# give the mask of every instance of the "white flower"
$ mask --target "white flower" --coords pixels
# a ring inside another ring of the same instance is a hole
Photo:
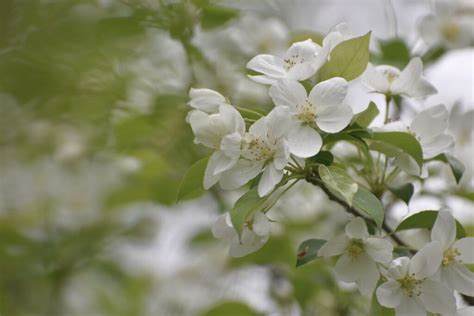
[[[450,289],[441,283],[430,279],[435,273],[441,264],[442,256],[441,244],[435,241],[428,244],[421,249],[413,258],[401,257],[394,260],[387,269],[386,276],[388,281],[384,283],[377,289],[376,294],[377,298],[381,305],[391,308],[395,308],[396,316],[426,316],[426,312],[446,314],[447,315],[453,315],[456,311],[455,297]]]
[[[235,189],[240,187],[258,175],[263,169],[263,173],[258,185],[258,195],[263,196],[269,193],[282,178],[284,173],[284,169],[288,162],[289,156],[288,144],[285,137],[290,127],[289,110],[287,107],[276,107],[265,117],[261,118],[251,125],[248,132],[244,134],[240,133],[234,133],[223,138],[222,143],[222,150],[224,155],[235,158],[240,158],[237,164],[231,169],[223,173],[219,182],[223,189]]]
[[[388,131],[406,131],[414,135],[417,139],[422,147],[424,159],[429,159],[447,151],[451,150],[454,145],[454,138],[446,133],[448,126],[449,113],[443,105],[437,105],[421,112],[417,115],[408,127],[402,121],[387,124],[381,129]]]
[[[456,225],[455,220],[451,213],[446,210],[439,210],[437,218],[432,230],[431,235],[432,241],[439,241],[442,247],[443,253],[442,263],[438,271],[441,282],[453,289],[465,295],[474,296],[474,274],[463,264],[474,264],[474,237],[463,238],[456,241]]]
[[[463,7],[456,8],[459,4],[454,1],[436,1],[436,15],[429,15],[423,18],[420,24],[420,33],[425,43],[429,46],[441,46],[447,48],[461,48],[471,46],[474,42],[474,21],[472,11],[468,12],[473,8],[461,8]]]
[[[190,102],[187,104],[191,107],[209,114],[215,113],[219,111],[219,106],[223,104],[227,104],[225,97],[219,93],[213,90],[209,89],[197,89],[191,88],[189,94],[190,98]]]
[[[316,44],[311,39],[301,42],[297,42],[291,45],[284,58],[266,54],[257,55],[248,62],[247,68],[263,74],[249,77],[254,81],[265,84],[274,84],[280,79],[286,78],[301,81],[309,78],[316,73],[327,60],[329,50],[328,47],[322,47]]]
[[[325,132],[331,133],[335,133],[340,131],[348,125],[353,115],[350,107],[342,103],[346,96],[347,90],[347,80],[337,77],[319,83],[315,86],[308,95],[304,87],[299,82],[291,80],[280,80],[270,88],[270,95],[277,107],[288,107],[291,112],[291,117],[294,124],[289,134],[288,139],[291,153],[299,157],[305,158],[310,157],[318,153],[322,145],[322,138],[314,128],[318,128]]]
[[[236,133],[245,134],[245,123],[239,112],[233,107],[227,104],[223,104],[218,107],[219,112],[214,114],[209,114],[199,110],[192,110],[188,116],[188,121],[193,131],[195,138],[195,143],[200,143],[205,146],[216,150],[210,158],[205,172],[203,185],[205,189],[208,189],[218,182],[221,176],[222,172],[232,168],[238,161],[238,157],[226,155],[221,149],[224,136]]]
[[[410,97],[421,97],[437,93],[436,88],[427,81],[422,75],[423,65],[421,59],[418,57],[414,57],[402,71],[392,66],[386,65],[374,66],[369,63],[366,70],[363,75],[363,79],[368,87],[376,92],[389,95],[404,95]]]
[[[380,277],[380,273],[376,263],[387,265],[392,259],[393,246],[390,242],[384,239],[373,237],[369,237],[365,221],[360,217],[356,217],[349,222],[345,228],[345,234],[337,237],[326,242],[318,251],[318,255],[326,257],[342,255],[338,260],[335,268],[337,276],[341,281],[348,282],[356,282],[361,293],[366,296],[370,296],[374,290]]]
[[[270,223],[266,215],[259,211],[257,211],[254,215],[252,220],[248,222],[244,225],[240,239],[231,222],[231,219],[229,213],[224,214],[219,217],[211,229],[214,236],[219,239],[222,239],[230,243],[230,255],[233,257],[241,257],[258,250],[268,241],[270,232]]]

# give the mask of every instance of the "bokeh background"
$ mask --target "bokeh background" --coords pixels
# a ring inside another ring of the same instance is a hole
[[[192,133],[185,121],[189,88],[204,87],[218,90],[238,106],[271,108],[267,87],[248,80],[244,64],[258,53],[282,54],[291,42],[310,37],[317,41],[339,22],[347,22],[355,36],[373,30],[371,48],[374,63],[390,62],[402,67],[409,55],[424,55],[426,75],[440,93],[426,100],[403,101],[406,117],[429,106],[443,102],[451,112],[450,133],[457,138],[455,154],[467,167],[459,187],[445,165],[433,164],[423,190],[416,182],[417,193],[408,206],[398,203],[388,215],[394,225],[408,213],[449,205],[472,236],[474,231],[473,130],[474,49],[472,25],[460,30],[472,40],[459,43],[447,40],[431,42],[420,34],[420,22],[430,13],[443,23],[474,19],[474,4],[470,1],[448,1],[457,5],[453,12],[443,8],[444,2],[423,0],[218,1],[198,0],[1,0],[0,5],[0,316],[59,315],[95,316],[186,315],[228,316],[237,315],[369,315],[371,301],[358,295],[350,284],[337,283],[327,260],[295,268],[296,248],[306,238],[326,238],[344,225],[349,217],[336,204],[330,203],[318,189],[303,184],[277,204],[268,216],[273,220],[271,239],[259,252],[239,259],[229,257],[227,244],[213,238],[210,229],[218,214],[227,211],[241,192],[223,192],[216,188],[192,200],[176,203],[176,194],[181,178],[191,164],[209,152],[193,143]],[[373,101],[380,102],[377,96],[364,94],[356,89],[350,101],[356,111]],[[428,238],[426,233],[416,232],[420,243]]]

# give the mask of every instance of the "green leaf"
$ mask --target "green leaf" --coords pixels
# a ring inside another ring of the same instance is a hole
[[[327,166],[331,165],[333,163],[334,157],[331,152],[327,151],[320,151],[318,154],[308,159],[311,162],[322,164],[326,165]]]
[[[320,165],[318,169],[319,174],[323,182],[328,189],[336,195],[346,201],[350,205],[352,205],[352,200],[358,189],[358,185],[353,180],[347,173],[344,169],[333,166],[326,167],[325,165]]]
[[[373,139],[393,146],[397,148],[402,152],[407,154],[414,159],[421,169],[423,162],[423,154],[421,146],[418,141],[414,136],[409,133],[405,132],[373,132]]]
[[[366,214],[375,221],[378,227],[382,226],[384,219],[384,209],[382,204],[380,200],[374,195],[369,191],[361,187],[360,186],[357,192],[353,198],[353,204],[354,208],[358,211]]]
[[[391,192],[396,196],[402,200],[408,205],[409,202],[414,192],[414,186],[410,182],[399,187],[388,187]]]
[[[435,222],[438,215],[438,211],[430,210],[422,211],[411,216],[403,220],[398,226],[395,231],[399,231],[411,229],[426,229],[431,230]],[[464,228],[460,222],[456,220],[456,225],[457,233],[456,235],[458,239],[467,236]]]
[[[463,163],[453,156],[452,156],[448,154],[441,154],[432,159],[442,161],[449,165],[454,176],[456,180],[456,183],[459,184],[465,170],[465,165],[464,167]]]
[[[204,316],[224,316],[222,315],[229,316],[255,316],[259,314],[254,311],[246,305],[240,302],[235,302],[229,301],[231,302],[225,302],[219,303],[206,312],[199,315]]]
[[[407,65],[410,60],[410,53],[409,49],[406,44],[402,39],[394,39],[386,41],[380,41],[379,45],[381,53],[381,59],[378,64],[387,64],[392,65],[399,68],[403,68]]]
[[[201,25],[204,30],[208,30],[223,26],[223,25],[239,15],[239,11],[235,9],[221,6],[213,5],[209,5],[202,8]]]
[[[374,102],[370,102],[370,103],[367,109],[360,113],[356,116],[355,123],[357,124],[361,127],[368,127],[372,122],[379,114],[380,112],[378,108]]]
[[[310,239],[305,241],[298,247],[296,267],[298,267],[316,259],[320,257],[318,255],[317,253],[318,251],[326,241],[327,240],[314,239]]]
[[[185,174],[180,184],[178,191],[177,197],[177,201],[179,201],[196,197],[204,191],[203,184],[204,174],[208,163],[209,157],[206,157],[201,159],[192,165]]]
[[[341,42],[333,49],[330,55],[330,60],[320,69],[320,77],[321,81],[336,77],[342,77],[349,81],[354,79],[361,75],[365,70],[369,61],[369,45],[371,32],[366,33],[368,34]]]
[[[248,217],[256,210],[261,206],[266,199],[259,196],[257,191],[257,187],[254,187],[239,198],[234,205],[230,212],[231,220],[234,227],[239,235],[240,236],[244,225]]]

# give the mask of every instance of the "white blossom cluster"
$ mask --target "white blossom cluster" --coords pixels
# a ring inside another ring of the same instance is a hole
[[[250,60],[246,66],[254,73],[248,77],[258,83],[269,85],[269,95],[275,106],[266,116],[253,112],[259,119],[244,118],[241,113],[245,110],[234,106],[221,93],[208,89],[191,89],[189,106],[192,108],[187,118],[195,137],[195,141],[213,150],[204,173],[204,188],[208,189],[217,184],[224,190],[239,189],[251,181],[257,186],[258,197],[266,198],[283,188],[285,177],[291,177],[294,166],[305,166],[305,159],[315,156],[322,150],[324,136],[341,132],[355,119],[351,107],[345,103],[348,87],[347,79],[336,77],[317,82],[318,72],[331,58],[331,51],[350,36],[345,24],[341,24],[325,37],[321,47],[310,39],[292,44],[284,56],[258,55]],[[427,312],[448,315],[456,315],[455,291],[469,296],[474,296],[474,275],[464,264],[474,264],[473,238],[465,238],[455,241],[456,223],[449,210],[441,210],[432,229],[431,242],[416,252],[413,257],[394,257],[394,247],[387,236],[370,235],[365,220],[361,217],[354,218],[346,225],[344,234],[328,241],[319,249],[318,255],[322,257],[340,256],[335,267],[337,277],[343,282],[355,282],[362,295],[370,296],[375,292],[380,304],[395,309],[397,316],[426,315]],[[388,99],[396,96],[411,97],[423,97],[436,93],[436,89],[423,76],[423,65],[420,58],[414,57],[402,71],[390,65],[367,66],[362,78],[370,92],[384,94]],[[404,131],[416,137],[423,151],[423,160],[431,159],[452,149],[455,141],[447,132],[448,112],[442,104],[420,111],[410,124],[386,121],[379,131]],[[229,213],[220,216],[213,228],[213,235],[230,243],[230,254],[235,257],[244,256],[261,248],[269,238],[271,223],[261,207],[248,218],[240,234],[234,228]],[[392,163],[409,174],[427,175],[408,154],[399,154]]]

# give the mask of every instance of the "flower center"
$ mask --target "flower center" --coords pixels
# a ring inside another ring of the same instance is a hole
[[[443,267],[446,267],[453,263],[457,261],[456,258],[457,256],[461,255],[461,254],[457,248],[450,248],[445,251],[444,252],[442,262]]]
[[[413,275],[407,275],[402,279],[398,280],[402,289],[407,293],[409,297],[413,297],[413,295],[419,296],[421,293],[420,289],[421,289],[420,285],[421,281],[418,280],[413,277]]]
[[[302,105],[298,105],[296,106],[298,113],[296,116],[298,120],[299,120],[306,123],[311,123],[315,121],[317,115],[316,112],[315,108],[312,103],[310,103],[307,99]]]
[[[461,31],[458,25],[454,23],[446,23],[446,24],[442,26],[441,31],[443,37],[450,41],[455,41],[459,36],[461,32]]]
[[[274,154],[274,149],[270,148],[264,140],[260,138],[249,136],[251,137],[244,137],[242,144],[242,155],[243,157],[252,161],[266,161],[272,158]]]
[[[288,58],[284,59],[285,67],[288,72],[293,66],[294,66],[299,63],[303,63],[305,60],[297,54],[293,55],[292,55]]]
[[[349,255],[353,258],[356,258],[360,256],[360,255],[364,253],[364,245],[362,241],[357,239],[355,239],[351,241],[351,245],[349,247],[347,251]]]
[[[384,75],[387,79],[390,85],[397,79],[399,78],[399,74],[395,72],[388,69],[385,69],[383,73]]]

